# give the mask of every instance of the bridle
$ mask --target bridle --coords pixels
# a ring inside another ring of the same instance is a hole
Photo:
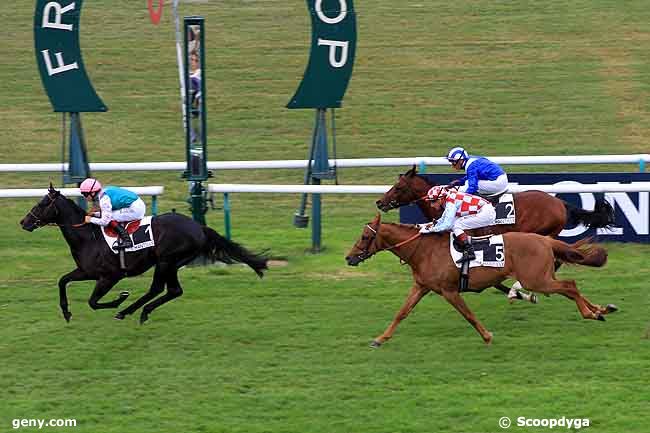
[[[43,223],[39,216],[33,213],[33,209],[28,212],[28,215],[32,216],[35,220],[34,225],[38,228],[43,227],[47,225],[59,225],[56,223]],[[47,205],[42,213],[46,213],[55,203],[56,198],[53,198],[49,192],[47,196],[50,200],[49,204]],[[58,216],[59,211],[57,207],[54,207],[56,214],[55,212],[55,217]]]
[[[368,249],[370,245],[374,242],[376,238],[378,233],[377,229],[373,228],[369,223],[365,226],[373,233],[372,236],[367,238],[368,242],[366,248],[362,250],[361,254],[356,256],[363,261],[367,259],[372,256]],[[418,231],[417,233],[405,240],[401,241],[394,245],[376,250],[375,254],[382,251],[389,251],[400,247],[416,239],[421,239],[421,233]],[[403,259],[400,257],[401,264],[407,264],[417,249],[418,248],[414,248],[412,252],[407,259]]]
[[[35,219],[34,225],[38,228],[46,226],[56,226],[60,227],[69,226],[75,228],[83,227],[86,223],[82,221],[80,224],[60,224],[53,222],[47,223],[43,223],[39,216],[34,213],[32,208],[27,214],[31,216]],[[50,200],[50,201],[43,211],[42,213],[47,213],[50,208],[55,204],[58,195],[53,196],[48,192],[47,196]],[[60,211],[55,205],[54,207],[55,212],[54,216],[57,217]]]

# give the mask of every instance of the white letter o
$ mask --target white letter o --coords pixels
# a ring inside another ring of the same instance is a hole
[[[315,9],[318,16],[322,21],[328,24],[335,24],[341,21],[346,18],[347,12],[347,7],[346,0],[339,0],[340,6],[340,11],[339,15],[333,18],[330,18],[325,15],[322,10],[322,0],[315,0]]]

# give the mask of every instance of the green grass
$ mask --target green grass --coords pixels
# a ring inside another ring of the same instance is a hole
[[[441,297],[427,296],[381,350],[369,350],[368,343],[385,329],[411,287],[409,271],[387,252],[354,269],[346,267],[343,258],[375,211],[375,196],[324,196],[323,254],[309,254],[310,230],[293,229],[291,221],[300,199],[297,195],[233,194],[233,238],[254,250],[270,249],[271,256],[286,260],[287,266],[273,267],[262,281],[242,266],[182,269],[184,296],[155,311],[146,326],[138,326],[136,316],[117,323],[109,310],[94,312],[86,305],[93,283],[72,283],[68,289],[73,319],[66,325],[59,312],[57,280],[75,266],[60,233],[52,227],[27,234],[16,224],[37,200],[4,200],[0,220],[0,390],[0,431],[10,431],[16,418],[76,418],[75,432],[303,432],[316,433],[497,432],[499,418],[590,418],[590,432],[647,432],[647,390],[650,347],[648,245],[607,245],[611,258],[605,269],[562,268],[561,278],[573,278],[592,302],[617,304],[622,310],[604,323],[583,321],[572,303],[560,297],[542,298],[539,305],[509,304],[493,290],[464,298],[496,339],[486,348],[477,333]],[[337,111],[337,146],[339,158],[443,155],[451,145],[466,144],[473,152],[493,155],[646,153],[650,126],[650,65],[647,54],[650,14],[645,1],[497,2],[462,0],[454,2],[357,2],[359,33],[357,60],[343,109]],[[298,85],[308,58],[309,20],[304,3],[212,1],[183,5],[182,14],[206,16],[210,157],[215,160],[306,159],[314,113],[283,108]],[[83,115],[90,157],[93,162],[180,161],[184,159],[171,10],[167,4],[161,26],[150,25],[145,2],[97,0],[84,2],[80,39],[89,76],[110,112]],[[61,118],[52,111],[39,79],[32,45],[33,1],[2,8],[0,87],[0,163],[53,162],[60,160]],[[98,173],[105,183],[166,186],[159,208],[187,213],[187,186],[177,173]],[[215,182],[302,183],[300,170],[254,170],[216,173]],[[340,171],[341,184],[391,184],[400,169],[370,168]],[[2,173],[0,187],[42,187],[60,175]],[[118,284],[135,298],[149,287],[151,272]],[[635,166],[578,167],[525,167],[521,170],[635,170]],[[207,224],[223,232],[222,214],[220,210],[209,212]],[[508,431],[535,432],[549,429],[512,427]]]

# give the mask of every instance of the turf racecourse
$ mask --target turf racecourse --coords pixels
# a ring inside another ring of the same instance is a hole
[[[287,261],[259,281],[251,271],[239,266],[182,269],[180,276],[185,295],[154,312],[146,326],[138,326],[136,316],[117,323],[109,311],[92,312],[86,303],[93,283],[72,283],[68,290],[73,318],[66,325],[58,308],[57,279],[74,266],[61,235],[52,227],[24,233],[17,223],[36,200],[3,200],[0,215],[0,431],[13,431],[12,419],[77,419],[77,427],[42,429],[75,432],[302,432],[315,433],[498,432],[500,417],[590,419],[589,432],[647,432],[650,346],[648,245],[608,245],[610,260],[604,269],[561,268],[560,276],[573,279],[593,302],[617,304],[622,310],[604,323],[582,321],[573,303],[559,297],[542,298],[539,305],[509,304],[493,290],[464,296],[476,315],[496,336],[491,347],[439,296],[427,296],[384,347],[372,351],[367,344],[387,326],[411,286],[408,271],[386,252],[353,269],[345,266],[343,256],[375,213],[373,196],[325,196],[324,253],[307,254],[310,233],[290,226],[299,196],[233,195],[234,239],[255,250],[270,248],[272,256]],[[622,153],[647,152],[648,122],[650,11],[643,1],[497,2],[459,0],[454,2],[355,3],[359,16],[358,58],[337,127],[339,157],[440,155],[452,144],[471,143],[474,151],[492,155]],[[297,86],[306,63],[310,21],[303,3],[211,1],[183,5],[183,13],[207,17],[210,155],[214,159],[300,159],[306,156],[313,113],[283,108]],[[110,112],[83,116],[92,161],[177,161],[183,159],[173,36],[168,4],[160,27],[150,25],[145,2],[85,1],[80,39],[87,69]],[[52,112],[37,75],[32,45],[33,2],[18,2],[0,10],[3,19],[0,76],[0,163],[58,161],[60,149],[60,116]],[[166,186],[160,210],[186,212],[187,187],[176,173],[101,173],[104,183]],[[217,173],[217,182],[301,183],[302,172],[260,170]],[[342,170],[340,183],[391,183],[399,169]],[[0,187],[36,187],[61,180],[57,174],[0,174]],[[140,296],[150,284],[151,272],[117,286]],[[222,232],[221,212],[210,211],[207,223]],[[577,167],[569,165],[553,169],[635,170],[631,167]],[[512,426],[508,432],[542,432],[550,429]],[[545,169],[513,167],[511,171]]]

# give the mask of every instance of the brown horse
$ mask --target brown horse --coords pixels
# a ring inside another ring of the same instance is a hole
[[[556,237],[567,224],[572,225],[583,224],[591,228],[606,228],[615,226],[613,208],[607,201],[601,200],[597,201],[594,211],[580,209],[560,199],[538,190],[532,190],[514,194],[515,205],[516,223],[508,225],[497,225],[466,231],[473,236],[478,236],[490,234],[497,234],[514,231],[540,234]],[[443,210],[438,202],[433,203],[426,200],[426,194],[434,185],[429,184],[426,179],[418,175],[414,166],[408,171],[399,177],[398,181],[376,203],[377,207],[384,212],[406,205],[416,203],[429,222],[439,218]],[[530,295],[516,291],[518,299],[524,299],[536,303],[537,299],[534,293]],[[510,289],[502,284],[494,286],[505,294],[509,293]],[[515,283],[513,288],[520,289],[522,284]]]
[[[514,193],[516,223],[508,225],[495,225],[467,232],[476,236],[509,232],[525,232],[555,237],[568,225],[584,224],[590,228],[609,228],[615,225],[613,208],[606,200],[597,200],[594,212],[578,208],[545,192],[536,190]],[[442,208],[436,203],[431,203],[425,199],[427,193],[434,185],[429,184],[425,179],[417,174],[415,165],[408,171],[399,177],[398,181],[376,203],[377,207],[384,212],[406,205],[416,203],[429,222],[441,216]]]
[[[488,345],[492,339],[492,334],[479,322],[460,296],[458,285],[459,272],[449,253],[449,233],[420,235],[417,226],[387,223],[381,223],[379,213],[374,220],[365,226],[362,235],[346,257],[348,265],[355,266],[380,251],[390,251],[411,267],[414,283],[404,304],[386,330],[372,341],[371,347],[378,347],[391,338],[398,324],[405,319],[423,296],[432,291],[444,297],[476,329]],[[592,303],[580,293],[573,280],[555,280],[554,260],[587,266],[600,267],[606,263],[607,253],[603,248],[589,244],[584,240],[572,245],[548,237],[530,233],[511,232],[503,234],[505,249],[505,266],[501,268],[478,267],[471,270],[468,291],[480,292],[509,278],[516,278],[532,291],[549,295],[557,292],[573,300],[584,319],[604,320],[604,315],[616,311],[617,307],[611,304],[604,307]]]

